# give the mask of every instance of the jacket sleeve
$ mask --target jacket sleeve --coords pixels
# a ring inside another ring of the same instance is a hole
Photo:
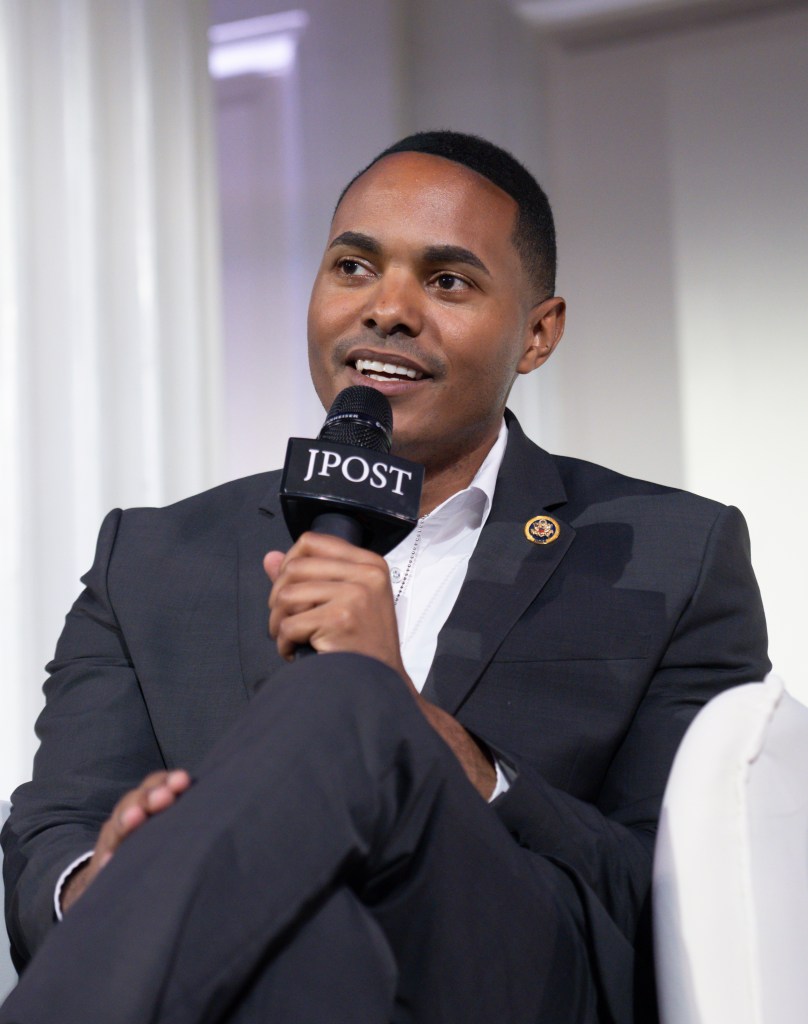
[[[131,660],[108,595],[107,576],[122,512],[115,510],[108,515],[101,527],[94,564],[83,578],[85,588],[68,614],[45,685],[46,705],[35,727],[41,745],[34,760],[33,780],[20,786],[12,795],[12,813],[3,830],[6,918],[14,959],[19,966],[27,961],[44,938],[54,919],[54,888],[64,867],[95,844],[98,831],[123,793],[139,784],[145,775],[164,766]]]
[[[762,679],[769,670],[765,618],[749,555],[749,542],[745,522],[736,508],[722,508],[710,532],[695,587],[680,614],[627,731],[608,768],[595,804],[582,801],[547,783],[534,768],[514,763],[518,775],[510,789],[494,805],[501,819],[520,844],[553,860],[572,877],[585,899],[596,899],[632,942],[650,886],[654,839],[664,789],[676,749],[693,717],[709,699],[731,686]]]

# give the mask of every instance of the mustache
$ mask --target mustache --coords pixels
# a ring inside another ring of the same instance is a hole
[[[425,354],[412,340],[403,334],[394,334],[385,339],[373,334],[372,339],[365,335],[355,336],[344,339],[337,343],[332,352],[332,362],[336,369],[345,365],[349,353],[354,349],[366,347],[381,352],[388,351],[412,359],[428,374],[433,377],[443,376],[446,371],[446,362],[435,354]]]

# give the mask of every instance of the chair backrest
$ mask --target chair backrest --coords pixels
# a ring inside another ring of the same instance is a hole
[[[16,982],[17,976],[12,964],[9,951],[9,947],[4,924],[0,924],[0,1002]],[[10,804],[4,800],[0,800],[0,828],[8,816],[10,809]],[[2,851],[0,851],[0,907],[2,907],[3,899],[2,866]]]
[[[708,704],[694,720],[677,753],[663,803],[654,867],[654,926],[661,1024],[804,1024],[808,1010],[808,709],[789,695],[778,678],[770,674],[765,682],[745,685],[723,693]]]

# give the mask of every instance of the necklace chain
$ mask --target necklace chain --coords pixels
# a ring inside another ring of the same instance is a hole
[[[412,548],[407,565],[397,591],[394,598],[394,605],[397,605],[405,588],[416,559],[420,544],[424,524],[429,512],[419,519]]]

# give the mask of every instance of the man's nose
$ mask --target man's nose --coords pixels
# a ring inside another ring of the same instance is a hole
[[[370,292],[363,314],[363,325],[382,336],[386,336],[400,333],[413,337],[419,334],[423,325],[423,306],[424,296],[420,283],[410,275],[402,272],[389,272],[382,276]]]

